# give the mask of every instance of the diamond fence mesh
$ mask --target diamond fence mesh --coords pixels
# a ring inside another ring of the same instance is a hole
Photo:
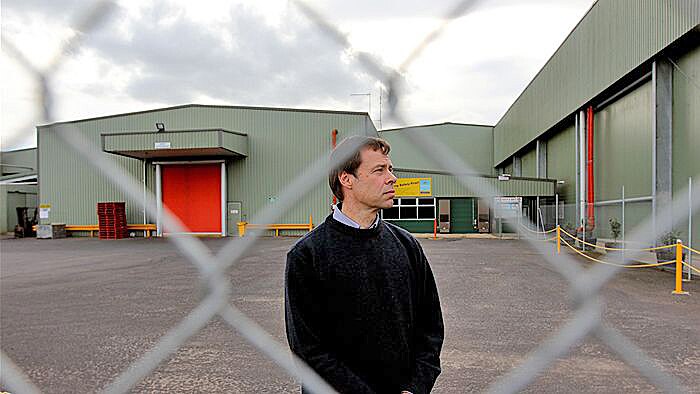
[[[573,318],[531,353],[522,364],[502,377],[489,388],[490,393],[510,393],[520,391],[588,335],[596,337],[659,389],[666,392],[682,392],[682,387],[676,378],[665,371],[630,340],[602,321],[600,288],[621,270],[618,266],[601,265],[585,270],[568,254],[557,255],[552,247],[527,235],[533,229],[549,229],[556,225],[576,227],[569,219],[576,217],[576,207],[571,205],[554,206],[543,204],[539,221],[524,220],[515,229],[570,284]],[[289,352],[286,345],[276,341],[257,323],[228,302],[231,286],[223,273],[254,246],[261,233],[253,230],[245,238],[234,238],[215,255],[199,240],[189,235],[176,234],[184,228],[177,217],[165,209],[162,223],[175,234],[168,238],[199,272],[206,295],[194,309],[106,387],[105,392],[112,393],[128,392],[185,344],[187,340],[218,316],[291,376],[303,382],[308,389],[317,393],[335,392],[320,376]],[[353,48],[344,34],[309,4],[301,1],[291,1],[305,16],[318,26],[319,33],[336,42],[339,48],[352,52],[359,70],[370,74],[382,83],[388,97],[389,117],[401,124],[410,124],[401,109],[404,79],[410,66],[432,42],[438,39],[450,22],[470,11],[476,1],[459,1],[445,15],[444,22],[420,42],[397,69],[385,65],[370,54]],[[81,39],[109,18],[113,4],[107,0],[91,5],[72,28],[77,33],[67,41],[48,67],[40,69],[6,38],[2,38],[3,49],[33,76],[40,91],[38,103],[42,116],[37,123],[53,123],[56,105],[55,92],[52,88],[56,70],[81,44]],[[67,124],[57,129],[57,134],[123,192],[135,201],[142,201],[143,193],[138,182]],[[252,223],[272,223],[317,184],[324,181],[330,164],[328,157],[320,157],[313,161],[280,195],[279,199],[252,218]],[[411,139],[464,186],[482,196],[499,196],[498,192],[463,174],[477,173],[456,154],[439,142],[419,133],[409,133]],[[666,222],[655,224],[651,216],[641,217],[633,227],[628,222],[625,228],[625,238],[647,245],[654,243],[653,229],[664,231],[683,221],[689,211],[695,213],[700,205],[700,198],[693,201],[675,201],[658,213],[671,219]],[[10,392],[31,393],[40,391],[6,354],[1,352],[1,382]],[[149,193],[142,208],[152,216],[156,214],[156,197]],[[639,257],[631,252],[623,261],[631,261]],[[700,195],[697,185],[692,194]]]

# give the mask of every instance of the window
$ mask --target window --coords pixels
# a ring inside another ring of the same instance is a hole
[[[435,198],[399,198],[394,200],[394,207],[382,210],[382,218],[386,220],[434,220],[436,211],[436,202]]]

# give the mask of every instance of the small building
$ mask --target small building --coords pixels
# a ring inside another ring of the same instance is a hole
[[[493,126],[465,124],[447,122],[446,123],[383,130],[378,133],[392,145],[391,156],[399,182],[396,187],[397,195],[393,209],[383,210],[382,215],[384,219],[414,232],[467,233],[502,231],[514,231],[511,221],[505,229],[496,222],[493,208],[495,199],[501,197],[513,197],[527,206],[538,197],[553,197],[557,180],[515,177],[498,178],[492,165],[493,145]],[[454,174],[434,161],[437,156],[453,154],[461,159],[466,166],[461,174]],[[417,145],[411,137],[418,133],[438,142],[445,152],[429,152]],[[470,177],[469,182],[478,186],[478,190],[466,187],[457,177]]]

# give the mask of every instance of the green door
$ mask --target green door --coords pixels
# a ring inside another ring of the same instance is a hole
[[[451,225],[450,233],[477,233],[476,222],[477,208],[474,204],[474,198],[461,198],[459,199],[450,199],[450,219]]]

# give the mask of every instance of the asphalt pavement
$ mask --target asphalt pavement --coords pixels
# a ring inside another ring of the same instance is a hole
[[[10,239],[0,241],[0,347],[43,391],[51,393],[97,392],[106,386],[199,304],[205,294],[195,268],[165,239],[129,239],[114,241],[83,238],[70,238],[58,240]],[[567,282],[524,241],[488,239],[420,239],[437,279],[446,327],[446,338],[441,359],[444,370],[437,382],[434,393],[482,392],[524,360],[573,317]],[[674,280],[672,273],[649,268],[624,270],[603,288],[604,321],[634,342],[659,366],[677,378],[688,392],[700,392],[700,276],[683,286],[690,296],[672,295]],[[135,392],[267,393],[298,392],[298,384],[220,320],[215,318],[136,387]],[[528,386],[526,392],[580,393],[659,392],[648,380],[595,338],[588,337],[555,362]],[[264,238],[227,273],[234,290],[229,300],[285,345],[283,310],[284,256],[296,237]],[[206,246],[216,252],[228,239],[203,239]]]

